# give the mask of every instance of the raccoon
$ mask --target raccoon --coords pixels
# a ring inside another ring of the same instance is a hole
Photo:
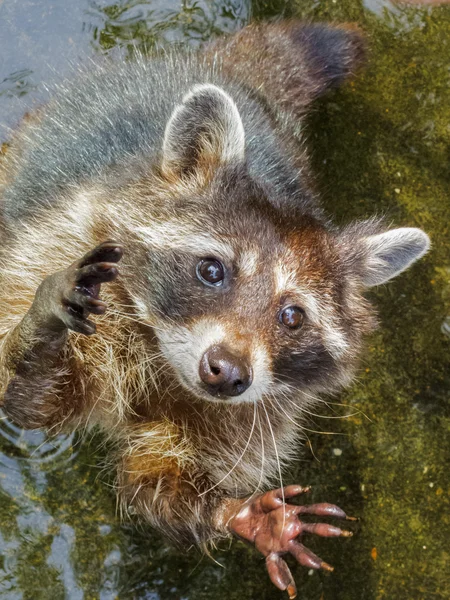
[[[352,535],[347,530],[324,523],[302,522],[302,514],[347,519],[345,512],[331,504],[293,505],[288,500],[309,490],[297,485],[271,490],[283,467],[299,450],[302,414],[321,392],[332,392],[351,381],[365,335],[374,327],[373,310],[364,296],[365,289],[387,282],[425,254],[429,247],[428,235],[416,228],[388,229],[376,218],[337,228],[324,214],[315,191],[303,138],[304,118],[312,101],[354,74],[364,55],[364,38],[355,27],[294,22],[253,25],[196,51],[173,50],[151,60],[139,55],[131,62],[90,65],[70,83],[61,84],[50,101],[23,124],[10,144],[1,166],[0,331],[0,380],[3,411],[20,426],[57,432],[65,428],[99,426],[114,443],[117,491],[123,516],[134,514],[179,543],[206,545],[233,535],[254,544],[264,556],[271,582],[295,598],[295,583],[283,556],[290,554],[307,568],[333,569],[301,543],[305,532],[327,537]]]

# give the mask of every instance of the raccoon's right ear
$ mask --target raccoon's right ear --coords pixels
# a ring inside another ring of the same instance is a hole
[[[175,109],[166,126],[163,144],[162,170],[167,175],[181,176],[194,174],[197,168],[216,166],[223,163],[236,163],[244,160],[245,148],[245,136],[242,121],[236,105],[230,96],[223,89],[211,84],[195,85]]]

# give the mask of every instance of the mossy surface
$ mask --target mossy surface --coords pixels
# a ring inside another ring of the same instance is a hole
[[[450,596],[450,232],[450,7],[410,7],[381,0],[301,0],[285,2],[257,0],[253,6],[254,18],[283,15],[338,22],[356,21],[367,34],[369,45],[368,65],[358,78],[319,103],[307,126],[319,188],[329,213],[340,223],[382,212],[393,224],[421,226],[431,235],[432,252],[408,272],[371,295],[379,308],[380,328],[370,339],[356,383],[345,393],[318,407],[308,426],[309,443],[284,481],[313,485],[312,500],[335,502],[361,519],[350,540],[310,540],[310,547],[336,567],[331,576],[294,567],[301,600],[447,600]],[[132,600],[142,598],[154,600],[266,600],[284,597],[268,582],[262,559],[253,551],[237,543],[213,554],[223,567],[194,550],[184,553],[172,549],[153,531],[118,524],[108,473],[99,471],[105,452],[97,449],[99,440],[84,441],[63,437],[48,442],[41,433],[23,433],[2,420],[0,446],[0,598],[32,600]],[[212,34],[238,26],[251,8],[244,2],[169,3],[173,10],[154,12],[159,3],[83,4],[84,34],[74,39],[81,54],[108,51],[113,47],[148,47],[162,39],[186,39],[195,44]],[[23,77],[0,84],[0,116],[12,94],[30,99],[43,82],[32,79],[24,52]],[[0,3],[0,17],[13,14],[17,2]],[[51,2],[30,2],[35,12],[41,6],[51,12]],[[10,60],[2,77],[19,67]],[[24,7],[15,11],[27,18]],[[70,23],[74,30],[83,23]]]

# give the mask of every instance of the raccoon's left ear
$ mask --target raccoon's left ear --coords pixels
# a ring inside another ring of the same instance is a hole
[[[399,274],[424,255],[430,249],[430,240],[427,234],[418,228],[399,228],[380,233],[366,236],[361,239],[359,250],[361,252],[362,264],[360,275],[364,285],[370,287],[382,284]]]
[[[236,105],[230,96],[223,89],[211,84],[202,84],[194,87],[183,99],[180,105],[176,107],[166,126],[163,144],[163,153],[162,168],[164,173],[179,176],[192,174],[202,166],[215,166],[219,164],[243,161],[245,152],[245,136],[242,121]]]

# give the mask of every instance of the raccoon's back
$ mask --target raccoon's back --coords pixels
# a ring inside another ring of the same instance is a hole
[[[52,207],[65,192],[82,184],[107,183],[111,172],[130,179],[137,177],[156,160],[161,147],[165,126],[175,106],[193,85],[200,83],[213,83],[226,89],[232,96],[240,111],[246,132],[248,161],[252,170],[266,179],[272,176],[273,182],[295,180],[295,170],[281,149],[268,116],[257,100],[251,98],[244,87],[223,77],[217,64],[208,64],[196,53],[173,52],[163,59],[148,60],[143,57],[122,64],[94,65],[80,73],[72,83],[59,86],[49,104],[43,108],[36,119],[25,126],[16,141],[17,151],[8,156],[3,167],[13,174],[2,195],[3,213],[6,222],[14,222],[34,212],[36,208]]]

